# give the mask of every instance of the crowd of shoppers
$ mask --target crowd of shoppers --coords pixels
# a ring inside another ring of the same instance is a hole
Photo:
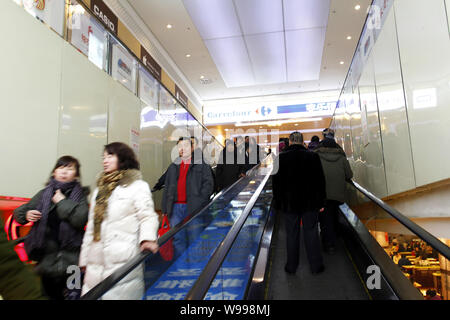
[[[159,250],[157,242],[158,215],[155,211],[149,186],[142,178],[139,162],[131,148],[124,143],[116,142],[105,146],[103,153],[103,172],[98,175],[95,189],[92,194],[89,208],[87,198],[89,191],[81,186],[80,162],[72,156],[64,156],[58,159],[45,186],[28,202],[15,210],[14,217],[21,224],[34,223],[24,246],[30,259],[37,262],[34,270],[42,280],[42,290],[39,294],[39,282],[28,294],[41,298],[45,296],[51,299],[67,299],[70,295],[67,285],[67,268],[71,265],[79,265],[84,276],[81,294],[85,294],[141,251],[147,250],[155,253]],[[320,236],[325,251],[332,252],[335,246],[335,223],[337,207],[343,200],[345,181],[351,178],[352,174],[344,153],[334,140],[332,131],[327,129],[321,142],[314,138],[307,148],[300,132],[293,132],[288,139],[280,139],[279,170],[273,177],[274,207],[283,213],[286,225],[288,258],[285,267],[286,272],[295,274],[299,261],[300,219],[305,233],[305,244],[312,273],[321,273],[324,269]],[[168,216],[171,226],[175,226],[193,216],[209,203],[212,194],[230,186],[262,160],[264,154],[254,138],[246,136],[226,141],[225,146],[221,152],[215,174],[206,162],[195,138],[182,136],[177,142],[178,156],[153,187],[152,191],[163,189],[162,213]],[[104,295],[101,299],[141,299],[144,289],[144,269],[136,268]],[[198,235],[201,230],[194,226],[178,232],[173,238],[174,254],[177,258]],[[305,171],[297,169],[301,167],[309,169]],[[24,274],[31,269],[24,268]]]

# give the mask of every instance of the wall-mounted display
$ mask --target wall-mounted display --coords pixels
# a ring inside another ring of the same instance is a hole
[[[136,61],[130,53],[117,42],[113,39],[111,39],[112,49],[111,74],[114,79],[118,81],[132,92],[136,94]]]
[[[72,14],[68,24],[70,31],[70,42],[82,53],[88,57],[91,62],[101,69],[105,68],[107,38],[105,29],[101,24],[97,22],[95,18],[89,15],[80,4],[79,6],[74,0],[69,7],[69,12]]]
[[[65,1],[57,0],[22,0],[20,1],[15,1],[17,4],[21,2],[26,11],[38,19],[49,25],[55,31],[62,36],[64,32],[64,23]]]

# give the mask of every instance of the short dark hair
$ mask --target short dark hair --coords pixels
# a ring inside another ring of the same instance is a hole
[[[191,142],[191,146],[192,145],[192,141],[190,140],[194,137],[185,137],[183,136],[179,138],[177,142],[177,146],[179,142],[184,140],[189,141]]]
[[[320,138],[316,135],[315,135],[311,138],[311,142],[319,142],[320,140]]]
[[[71,166],[69,165],[74,165],[76,170],[76,177],[79,178],[81,177],[80,173],[80,169],[81,165],[77,159],[69,155],[65,155],[65,156],[60,157],[57,161],[52,171],[51,172],[50,177],[47,183],[47,185],[51,181],[54,172],[57,168]]]
[[[117,155],[119,161],[118,168],[119,170],[134,169],[140,170],[140,165],[133,150],[126,144],[121,142],[114,142],[104,146],[106,148],[103,150],[109,154]]]

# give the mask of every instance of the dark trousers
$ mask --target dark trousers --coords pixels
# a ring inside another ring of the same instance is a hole
[[[43,276],[41,277],[44,293],[49,299],[54,300],[64,300],[65,298],[65,292],[67,288],[67,284],[66,283],[67,277],[53,277]]]
[[[300,249],[300,220],[302,220],[306,252],[310,266],[312,272],[317,272],[323,265],[323,261],[318,230],[318,211],[306,211],[304,212],[284,212],[284,216],[287,240],[287,260],[286,267],[290,272],[294,272],[297,268],[299,263]]]
[[[330,247],[336,245],[336,236],[338,224],[337,220],[339,207],[342,203],[338,201],[334,200],[327,200],[326,203],[324,212],[319,213],[319,218],[321,233],[322,243],[324,247]]]

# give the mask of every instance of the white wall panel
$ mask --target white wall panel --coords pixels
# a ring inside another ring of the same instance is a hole
[[[418,186],[449,178],[450,171],[450,115],[450,40],[444,3],[440,0],[399,0],[394,3],[404,84],[407,98],[407,106],[417,187]]]
[[[110,78],[109,81],[108,106],[108,143],[117,142],[123,142],[131,147],[139,158],[140,117],[141,113],[141,100],[137,97],[118,82]],[[137,142],[137,147],[133,144]]]
[[[0,12],[0,27],[2,31],[2,48],[0,52],[0,61],[2,61],[2,75],[0,79],[0,93],[2,100],[0,107],[0,170],[1,174],[0,185],[0,195],[11,196],[31,197],[44,186],[57,159],[58,111],[60,92],[61,62],[61,53],[63,41],[59,36],[37,20],[32,18],[28,13],[12,1],[2,1],[2,6]]]
[[[93,186],[97,176],[102,170],[102,158],[104,146],[107,142],[107,113],[110,78],[105,72],[99,69],[83,55],[77,51],[69,44],[64,43],[61,85],[61,126],[58,144],[58,155],[68,154],[77,158],[81,163],[82,184]]]

